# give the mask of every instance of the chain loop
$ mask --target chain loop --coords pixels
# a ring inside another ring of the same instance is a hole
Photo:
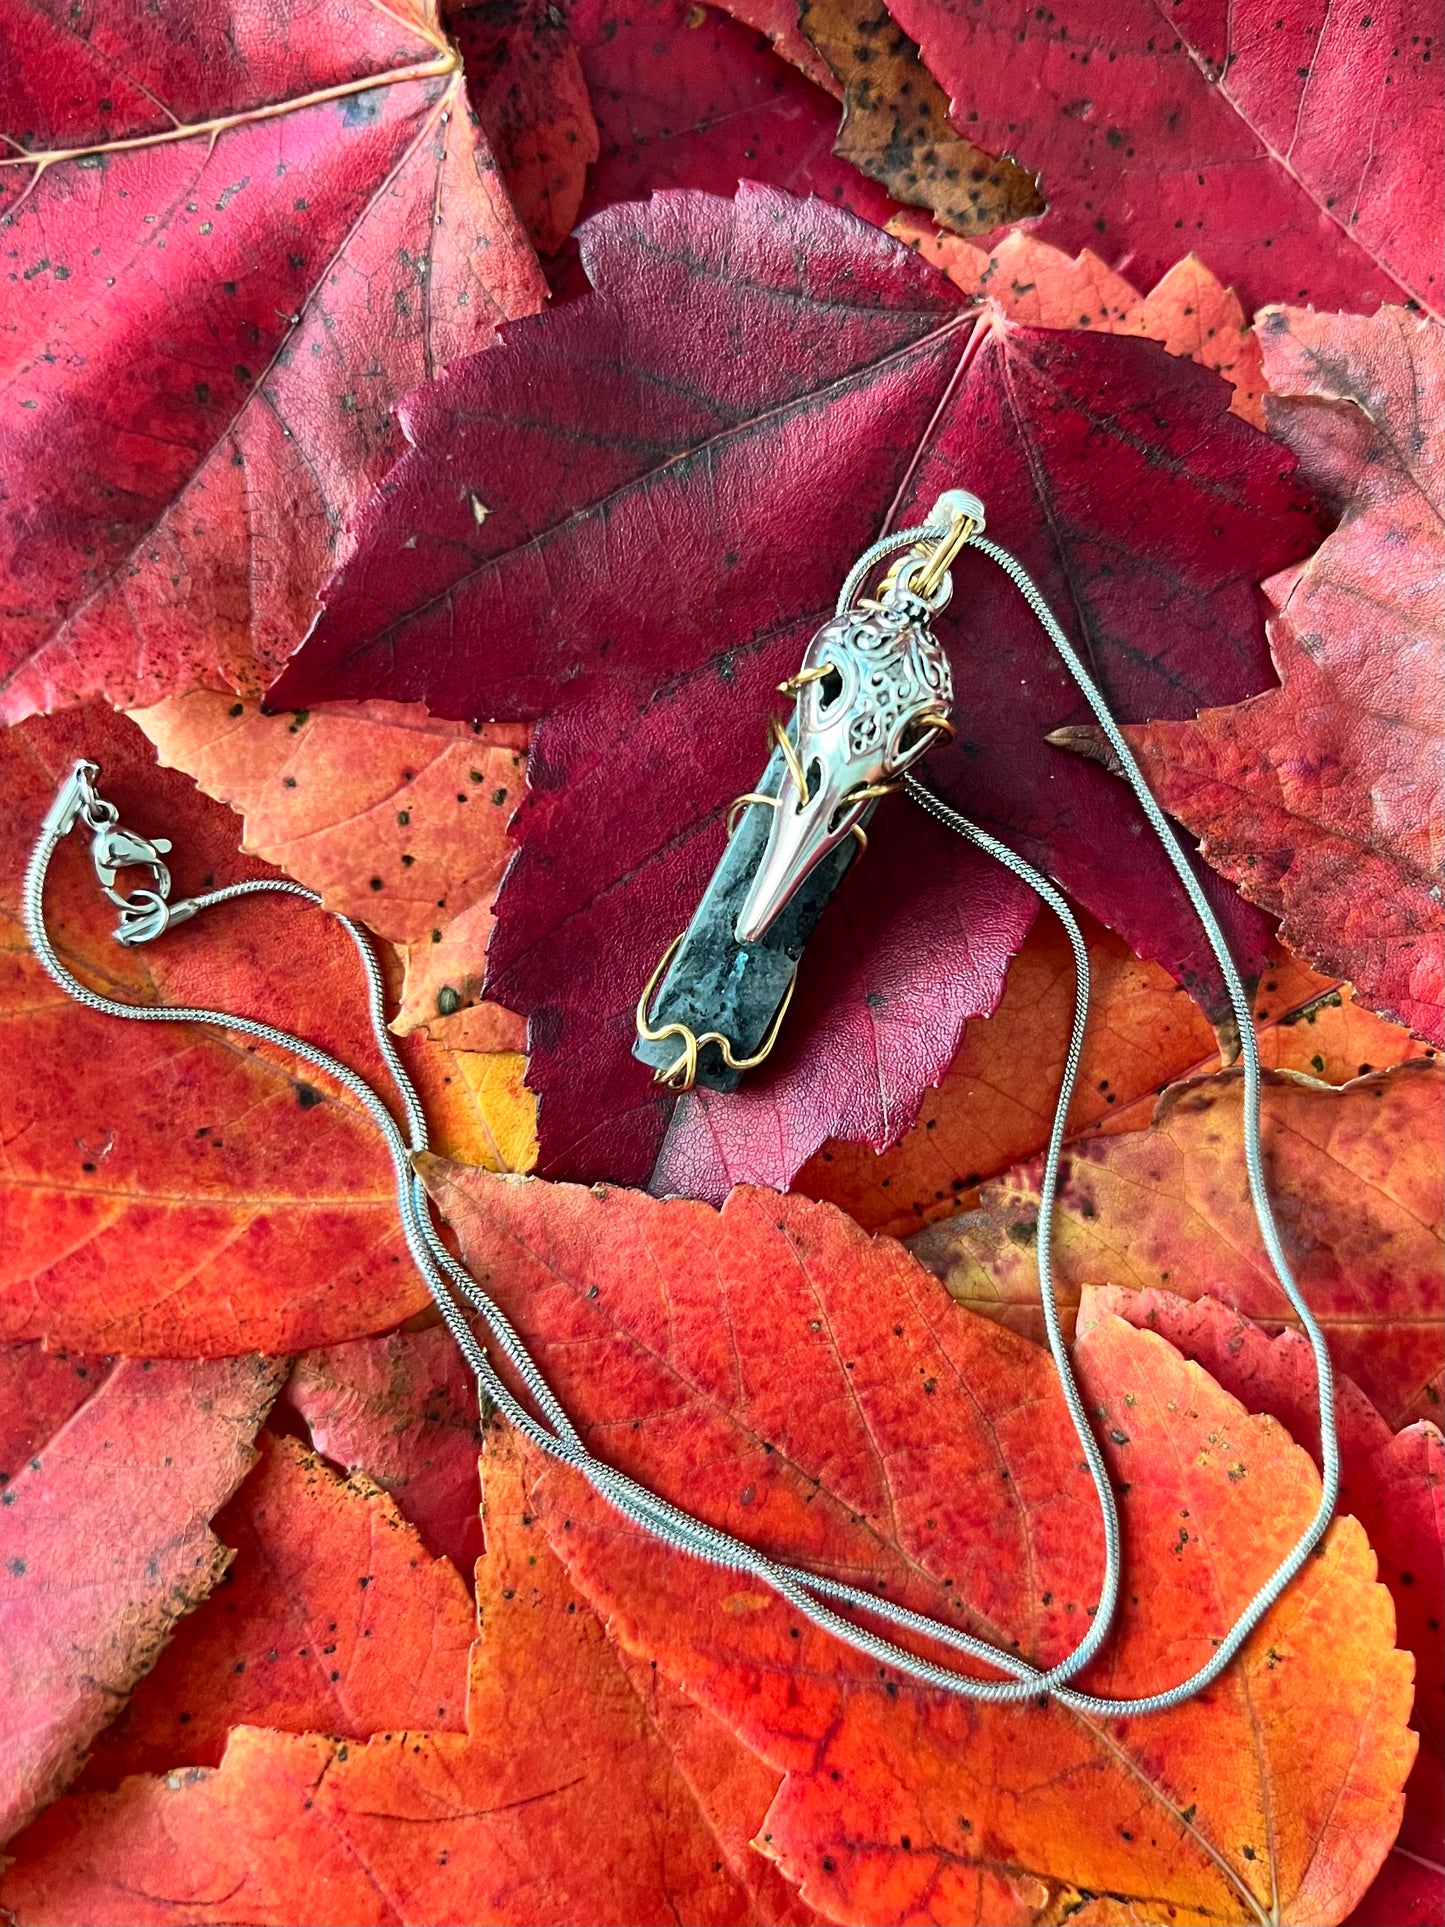
[[[973,530],[969,540],[1011,575],[1085,695],[1182,882],[1220,964],[1240,1031],[1245,1081],[1245,1158],[1251,1194],[1267,1253],[1312,1347],[1318,1376],[1323,1490],[1315,1516],[1294,1549],[1249,1604],[1204,1667],[1168,1691],[1121,1701],[1065,1685],[1098,1651],[1112,1626],[1121,1571],[1117,1512],[1105,1462],[1082,1403],[1060,1329],[1051,1268],[1053,1211],[1069,1104],[1078,1074],[1088,1004],[1088,955],[1077,921],[1054,883],[907,774],[902,784],[920,805],[1025,880],[1063,921],[1074,954],[1077,979],[1073,1027],[1045,1162],[1037,1244],[1042,1303],[1050,1348],[1099,1503],[1106,1550],[1099,1600],[1083,1640],[1058,1666],[1039,1670],[1011,1651],[838,1580],[779,1562],[651,1492],[589,1452],[508,1318],[444,1246],[412,1157],[428,1148],[424,1113],[387,1029],[382,972],[360,925],[339,915],[363,964],[372,1031],[401,1104],[405,1131],[368,1081],[323,1049],[272,1025],[208,1008],[131,1005],[90,990],[60,961],[46,928],[42,898],[55,847],[80,819],[94,831],[117,822],[118,813],[94,793],[95,764],[77,764],[48,812],[27,868],[23,893],[23,922],[39,962],[59,987],[83,1006],[114,1018],[214,1025],[292,1053],[332,1077],[362,1104],[383,1139],[394,1168],[398,1213],[408,1248],[483,1395],[540,1450],[581,1474],[619,1513],[675,1550],[767,1583],[802,1616],[883,1665],[934,1688],[982,1702],[1017,1703],[1048,1695],[1081,1714],[1110,1717],[1161,1712],[1184,1702],[1217,1679],[1320,1541],[1333,1513],[1339,1478],[1331,1367],[1323,1336],[1293,1278],[1269,1201],[1260,1145],[1258,1055],[1250,1006],[1217,918],[1098,691],[1022,564]],[[1004,1673],[1003,1680],[966,1674],[910,1651],[839,1611],[840,1607],[919,1635]],[[320,906],[318,895],[287,879],[254,879],[173,906],[157,891],[167,920],[261,891],[277,891]],[[507,1386],[473,1331],[468,1310],[477,1313],[533,1403],[530,1410]],[[873,546],[848,579],[856,582],[898,544],[895,537]]]

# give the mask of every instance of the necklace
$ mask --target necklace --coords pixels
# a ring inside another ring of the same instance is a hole
[[[737,827],[689,928],[667,951],[639,999],[637,1052],[669,1089],[705,1082],[727,1089],[770,1052],[784,1019],[801,951],[827,899],[866,844],[866,824],[882,797],[896,789],[1024,879],[1065,924],[1077,967],[1075,1018],[1044,1164],[1037,1245],[1041,1299],[1051,1353],[1099,1503],[1106,1554],[1098,1604],[1085,1637],[1047,1672],[988,1642],[819,1573],[783,1564],[652,1492],[589,1452],[512,1324],[442,1242],[411,1157],[428,1149],[425,1115],[387,1029],[382,973],[365,930],[343,915],[364,972],[371,1027],[399,1100],[403,1123],[367,1081],[318,1046],[263,1022],[207,1008],[131,1005],[90,990],[58,958],[44,921],[45,878],[60,840],[84,824],[99,885],[121,914],[115,937],[128,947],[150,942],[202,910],[267,890],[322,904],[316,893],[285,879],[253,879],[173,903],[166,842],[129,832],[97,788],[98,766],[81,760],[62,784],[43,822],[24,877],[23,914],[28,939],[51,980],[83,1006],[118,1019],[212,1024],[290,1051],[334,1078],[361,1102],[384,1141],[395,1172],[398,1215],[411,1255],[483,1395],[541,1451],[578,1471],[622,1516],[675,1549],[762,1580],[807,1618],[870,1657],[929,1686],[983,1702],[1018,1703],[1048,1695],[1082,1713],[1109,1716],[1163,1712],[1217,1680],[1319,1543],[1333,1515],[1340,1480],[1331,1365],[1324,1337],[1292,1275],[1269,1200],[1260,1141],[1260,1067],[1251,1008],[1226,940],[1190,864],[1095,684],[1022,564],[984,535],[984,505],[961,489],[942,496],[925,524],[875,542],[849,571],[833,618],[810,644],[799,673],[781,688],[796,699],[791,724],[771,723],[772,756],[757,789],[738,797],[729,818]],[[1051,1264],[1052,1222],[1067,1115],[1080,1061],[1089,997],[1088,951],[1066,899],[1049,879],[937,796],[911,772],[927,750],[950,734],[951,672],[931,622],[952,596],[951,564],[970,546],[1000,566],[1019,589],[1081,690],[1183,886],[1219,963],[1239,1032],[1244,1088],[1244,1160],[1251,1198],[1268,1258],[1313,1351],[1319,1396],[1322,1494],[1309,1526],[1198,1671],[1169,1690],[1129,1701],[1100,1697],[1066,1685],[1098,1653],[1111,1628],[1121,1581],[1120,1536],[1113,1489],[1072,1372],[1055,1305]],[[843,1608],[980,1660],[1007,1677],[978,1678],[904,1648]],[[471,1327],[476,1313],[518,1377],[530,1407],[504,1382]],[[122,895],[116,877],[133,866],[150,871],[150,886]],[[902,555],[870,598],[860,593],[880,562]]]

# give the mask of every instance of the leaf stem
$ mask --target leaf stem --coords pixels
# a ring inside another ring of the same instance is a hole
[[[379,74],[369,75],[302,95],[196,123],[178,124],[173,128],[118,140],[64,149],[28,151],[0,159],[0,169],[34,167],[36,180],[52,166],[99,155],[138,151],[205,136],[213,146],[221,134],[240,125],[258,123],[387,86],[450,76],[459,70],[460,56],[448,46],[431,59]]]
[[[981,310],[975,316],[957,365],[915,450],[911,461],[895,492],[880,529],[880,538],[891,533],[903,502],[929,447],[931,440],[948,405],[990,332]]]

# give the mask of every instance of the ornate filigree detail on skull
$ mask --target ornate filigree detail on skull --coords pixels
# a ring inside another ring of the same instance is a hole
[[[834,618],[813,636],[796,681],[799,689],[784,777],[773,808],[767,846],[735,926],[739,943],[761,938],[816,864],[847,837],[858,832],[875,802],[946,730],[953,685],[948,659],[931,629],[928,605],[905,589]]]

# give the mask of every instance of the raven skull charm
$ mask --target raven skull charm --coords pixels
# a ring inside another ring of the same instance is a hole
[[[947,735],[953,685],[948,658],[931,629],[929,605],[896,583],[878,602],[854,608],[828,622],[813,638],[796,679],[797,702],[786,778],[773,804],[766,849],[734,929],[738,943],[761,939],[817,863],[848,836],[857,834],[870,802],[885,793],[939,739]]]

